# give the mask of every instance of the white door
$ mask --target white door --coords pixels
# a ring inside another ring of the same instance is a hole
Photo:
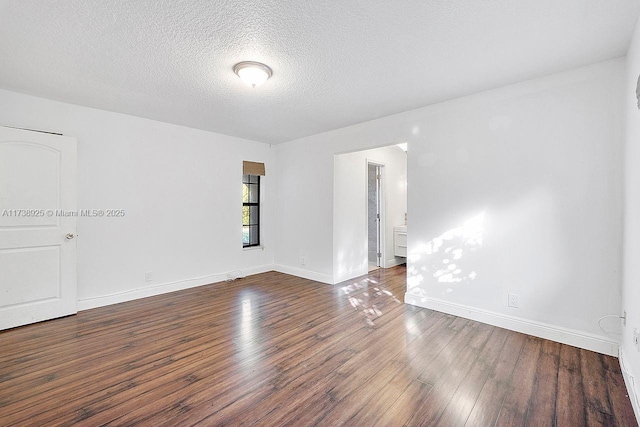
[[[0,330],[77,313],[76,280],[76,160],[76,139],[72,138],[33,131],[19,130],[0,126]]]

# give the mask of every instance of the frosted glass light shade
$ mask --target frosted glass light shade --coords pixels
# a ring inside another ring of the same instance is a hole
[[[254,88],[262,84],[273,75],[271,68],[264,64],[258,62],[246,61],[238,63],[234,67],[234,72],[246,83]]]

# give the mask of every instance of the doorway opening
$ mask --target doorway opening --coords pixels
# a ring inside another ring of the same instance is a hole
[[[407,156],[403,149],[394,144],[382,147],[336,154],[334,158],[333,252],[334,282],[339,283],[368,273],[369,269],[385,269],[406,263],[406,242],[407,182]],[[404,228],[401,236],[404,240],[396,238],[396,230],[400,227]]]

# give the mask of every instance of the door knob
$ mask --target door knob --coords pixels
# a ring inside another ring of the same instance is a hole
[[[68,240],[70,240],[74,238],[76,236],[72,233],[67,233],[65,237]]]

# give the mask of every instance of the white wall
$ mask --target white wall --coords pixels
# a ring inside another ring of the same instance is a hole
[[[620,312],[621,229],[621,188],[620,83],[625,62],[617,60],[479,95],[428,118],[421,126],[421,143],[412,145],[409,161],[411,231],[409,238],[408,302],[500,325],[516,325],[522,331],[612,354],[618,353],[615,340],[603,334],[596,323],[601,316]],[[519,308],[507,307],[508,292],[518,295]]]
[[[0,124],[62,133],[78,139],[78,208],[83,209],[125,209],[125,218],[78,218],[78,294],[80,308],[88,308],[196,285],[224,280],[228,271],[235,276],[271,269],[273,262],[273,230],[276,188],[274,151],[265,144],[140,118],[72,105],[7,91],[0,89]],[[263,180],[263,235],[264,249],[242,251],[241,240],[242,159],[266,162],[267,175]],[[153,282],[144,282],[144,273],[153,271]]]
[[[383,197],[385,201],[385,240],[383,252],[383,267],[389,267],[401,263],[404,259],[397,259],[393,254],[393,225],[404,225],[404,215],[406,211],[407,199],[406,183],[407,159],[406,153],[394,146],[335,155],[334,172],[333,253],[333,281],[337,283],[368,273],[367,194],[367,161],[384,165],[383,184]]]
[[[276,203],[278,210],[275,227],[278,231],[275,237],[275,268],[279,271],[327,283],[333,283],[332,270],[333,174],[333,152],[318,145],[285,143],[276,146],[276,156],[278,160],[277,183],[278,190]],[[301,257],[305,257],[305,265],[301,264]]]
[[[621,232],[621,149],[620,94],[624,60],[618,59],[301,139],[278,146],[278,199],[280,232],[276,240],[276,261],[283,269],[294,268],[310,277],[332,278],[332,160],[335,153],[375,147],[408,140],[408,201],[409,252],[415,254],[409,265],[411,286],[405,299],[414,304],[423,305],[607,353],[616,353],[618,344],[599,330],[596,319],[605,314],[618,314],[620,306]],[[428,243],[452,230],[452,237],[442,251],[453,244],[463,245],[458,231],[476,248],[464,247],[458,276],[467,279],[447,283],[438,279],[443,261],[442,253],[426,254]],[[520,309],[507,307],[507,292],[518,294]],[[299,267],[297,256],[306,252],[308,265]],[[303,228],[306,238],[297,238]]]
[[[627,313],[627,320],[622,332],[621,349],[620,359],[623,365],[623,370],[636,416],[640,420],[640,406],[637,399],[640,394],[640,351],[633,343],[633,332],[636,327],[640,330],[640,175],[640,112],[637,106],[635,93],[637,81],[640,74],[640,22],[636,27],[635,33],[627,57],[626,67],[627,72],[625,80],[623,96],[625,119],[625,144],[624,148],[625,170],[624,239],[622,301],[622,307]]]

